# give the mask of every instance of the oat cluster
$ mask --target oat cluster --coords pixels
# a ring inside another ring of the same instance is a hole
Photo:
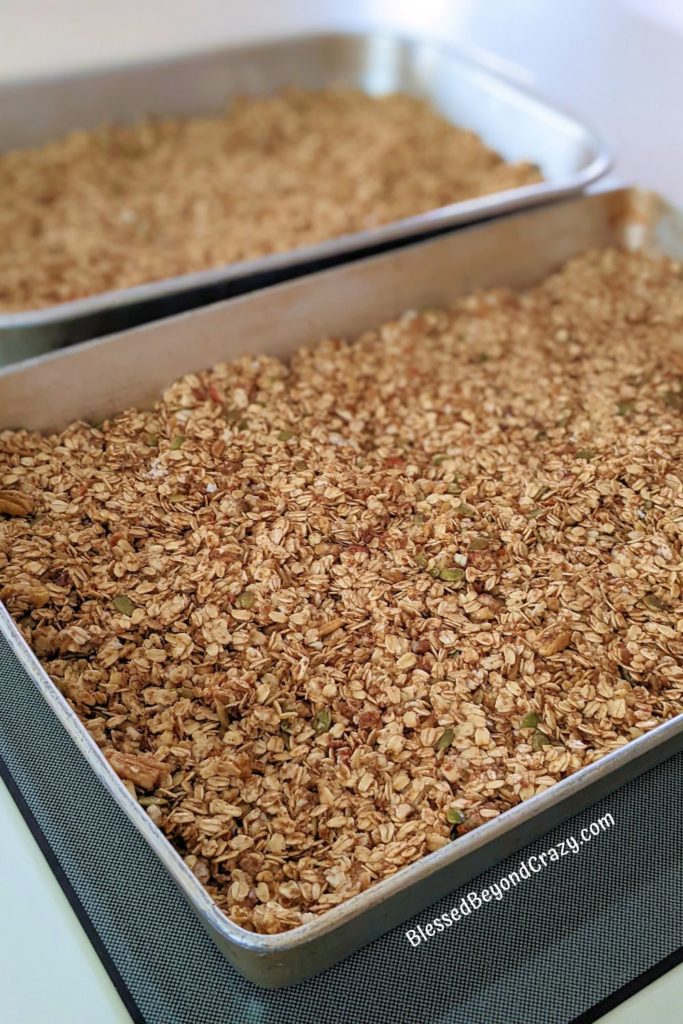
[[[607,250],[583,255],[524,295],[500,289],[459,299],[450,310],[412,311],[351,341],[333,337],[298,351],[288,363],[251,355],[175,382],[151,411],[129,410],[99,425],[75,423],[56,436],[5,431],[0,443],[0,592],[27,639],[128,787],[230,917],[248,929],[274,934],[307,921],[683,711],[683,354],[683,277],[679,266],[664,259]]]
[[[399,93],[375,99],[354,90],[303,91],[291,89],[275,97],[240,99],[221,115],[152,121],[77,132],[38,148],[0,155],[0,310],[31,309],[288,250],[377,226],[450,203],[539,181],[538,171],[528,163],[507,164],[473,133],[454,127],[422,101]]]

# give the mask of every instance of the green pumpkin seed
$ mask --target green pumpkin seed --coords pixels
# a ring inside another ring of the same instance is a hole
[[[451,728],[447,728],[441,735],[436,742],[435,749],[438,753],[449,749],[453,742],[454,738],[454,730]]]
[[[318,712],[314,716],[312,720],[313,728],[317,736],[323,734],[331,728],[332,722],[332,714],[329,708],[325,708]]]
[[[539,751],[543,746],[551,744],[551,739],[546,734],[539,730],[537,730],[533,733],[531,746],[534,751]]]
[[[490,545],[490,538],[485,535],[481,535],[471,540],[468,547],[469,551],[479,551],[486,550]]]
[[[127,595],[117,595],[113,601],[113,605],[117,612],[130,617],[137,607]]]
[[[465,570],[456,566],[455,568],[443,568],[439,569],[438,576],[439,579],[446,582],[461,582],[465,577]]]

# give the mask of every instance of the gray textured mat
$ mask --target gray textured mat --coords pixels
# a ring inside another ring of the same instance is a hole
[[[676,755],[414,919],[317,978],[289,990],[270,992],[254,988],[223,960],[160,865],[99,782],[0,635],[0,754],[17,800],[59,865],[56,869],[118,985],[125,988],[146,1024],[568,1024],[668,957],[670,965],[683,944],[683,754]],[[469,891],[479,891],[518,867],[520,861],[559,843],[608,812],[615,826],[509,892],[413,950],[405,938],[406,929],[429,921],[458,903]]]

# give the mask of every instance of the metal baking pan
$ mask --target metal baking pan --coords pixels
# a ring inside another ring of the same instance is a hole
[[[427,232],[488,217],[581,190],[607,170],[610,162],[603,148],[583,125],[508,81],[473,58],[435,44],[384,34],[344,34],[292,38],[243,48],[227,49],[178,59],[0,86],[0,137],[2,150],[36,145],[76,128],[91,128],[103,122],[129,122],[142,115],[191,114],[222,107],[231,96],[272,92],[290,84],[312,89],[339,83],[379,94],[400,90],[426,99],[449,120],[475,131],[508,161],[527,159],[539,165],[544,182],[453,204],[380,227],[279,254],[96,295],[34,311],[0,314],[0,364],[37,354],[70,343],[118,331],[290,276],[299,268]]]
[[[634,247],[649,246],[683,258],[683,216],[653,194],[620,190],[574,199],[487,222],[397,250],[68,349],[0,372],[0,428],[20,426],[49,432],[77,418],[100,419],[125,407],[150,404],[164,387],[180,375],[241,354],[263,352],[284,357],[303,344],[324,336],[352,336],[408,308],[443,304],[476,287],[527,287],[582,250],[619,243]],[[0,627],[41,692],[106,787],[168,869],[218,946],[239,971],[261,986],[281,987],[311,976],[400,923],[645,770],[683,748],[683,715],[671,720],[438,851],[401,870],[311,922],[279,935],[259,935],[241,928],[224,916],[180,857],[119,780],[76,715],[38,663],[1,605]]]

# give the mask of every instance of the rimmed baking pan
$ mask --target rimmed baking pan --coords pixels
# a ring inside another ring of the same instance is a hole
[[[181,375],[242,354],[259,352],[283,356],[321,336],[352,336],[407,309],[443,304],[476,287],[528,287],[583,250],[617,244],[650,248],[683,257],[683,216],[654,195],[626,189],[580,198],[505,217],[384,254],[58,352],[0,373],[0,428],[58,429],[76,418],[100,419],[127,406],[151,404],[162,388]],[[0,629],[96,773],[162,861],[221,950],[242,973],[260,986],[287,986],[320,971],[395,926],[650,767],[683,748],[683,715],[676,717],[439,850],[406,867],[311,922],[279,935],[259,935],[237,926],[221,912],[181,858],[114,773],[80,720],[37,662],[5,610],[0,607]]]
[[[0,314],[0,364],[115,331],[280,280],[308,267],[409,237],[484,218],[579,191],[606,171],[610,161],[603,147],[583,125],[490,70],[469,56],[439,45],[381,33],[353,34],[344,33],[307,36],[158,62],[0,86],[0,138],[3,151],[36,145],[74,129],[88,129],[105,122],[127,123],[143,115],[185,115],[219,109],[233,96],[271,93],[290,84],[312,89],[338,84],[359,88],[372,95],[401,91],[425,99],[449,121],[472,130],[508,161],[527,160],[539,165],[544,181],[431,210],[416,216],[299,249],[84,298],[41,309]]]

